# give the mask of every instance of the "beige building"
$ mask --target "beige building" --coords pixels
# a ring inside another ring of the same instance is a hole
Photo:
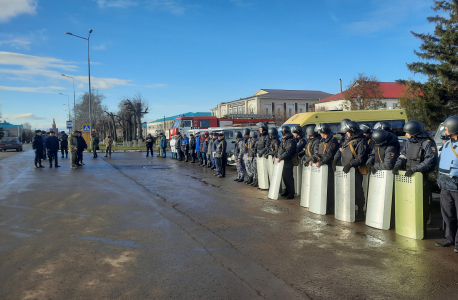
[[[301,90],[260,89],[252,96],[231,101],[219,103],[216,108],[211,109],[213,116],[220,117],[232,114],[251,114],[274,115],[277,117],[284,117],[288,118],[297,113],[312,111],[314,103],[320,100],[331,96],[331,94],[319,91]]]

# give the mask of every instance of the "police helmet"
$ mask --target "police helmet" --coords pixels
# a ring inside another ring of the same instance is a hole
[[[220,136],[224,137],[224,132],[220,132],[216,135],[219,137]]]
[[[315,136],[317,134],[316,129],[317,128],[313,125],[309,126],[308,126],[306,130],[306,135],[309,136]]]
[[[343,133],[344,133],[343,129],[346,123],[350,122],[351,120],[347,118],[346,118],[342,120],[340,124],[340,132]]]
[[[243,131],[243,134],[244,136],[247,135],[249,136],[250,132],[250,129],[249,128],[245,128]]]
[[[239,131],[237,131],[236,134],[236,138],[242,138],[243,136],[241,132]]]
[[[268,133],[270,137],[274,137],[278,136],[278,132],[277,128],[273,127],[272,127],[268,129]]]
[[[355,134],[360,132],[360,128],[358,123],[354,121],[349,121],[344,125],[343,130],[345,133],[348,132],[352,133],[350,134]]]
[[[319,133],[326,134],[331,134],[332,132],[332,130],[330,124],[326,123],[322,123],[318,124],[315,130]]]
[[[282,125],[281,130],[282,135],[287,135],[291,134],[291,128],[288,126],[283,126]]]
[[[65,131],[61,131],[61,134],[65,134]]]
[[[380,129],[373,131],[371,139],[374,140],[375,144],[378,145],[383,145],[388,139],[390,135],[391,134],[387,131]]]
[[[381,130],[379,129],[384,130],[389,132],[393,131],[392,130],[390,123],[383,121],[376,123],[373,129],[376,130]]]
[[[367,134],[371,134],[372,132],[372,126],[369,124],[365,123],[360,125],[360,129],[363,133]]]
[[[251,131],[250,134],[250,138],[257,138],[258,136],[256,131]]]
[[[423,133],[425,130],[424,124],[420,122],[415,120],[414,120],[407,122],[404,126],[403,131],[413,136]]]
[[[263,131],[263,132],[267,131],[267,127],[265,123],[262,123],[259,128],[261,129],[262,127]]]
[[[294,126],[291,128],[291,132],[294,133],[301,135],[303,134],[302,127],[300,126]]]
[[[448,132],[450,135],[458,133],[458,116],[451,116],[445,120],[444,125],[448,128]]]

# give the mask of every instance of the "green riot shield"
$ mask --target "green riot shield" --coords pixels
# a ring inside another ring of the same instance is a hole
[[[396,233],[402,236],[415,239],[423,239],[424,235],[423,214],[423,177],[422,173],[417,172],[411,177],[404,176],[405,172],[400,170],[399,175],[395,175],[395,211]]]

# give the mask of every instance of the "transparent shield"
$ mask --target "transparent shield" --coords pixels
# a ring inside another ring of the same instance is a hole
[[[302,174],[301,195],[300,205],[303,207],[309,207],[310,196],[311,186],[311,171],[312,167],[310,166],[306,166],[308,167],[303,167]]]
[[[368,194],[366,216],[366,225],[377,229],[388,230],[390,227],[392,203],[394,177],[391,171],[379,171],[376,173],[370,175],[369,189]]]
[[[316,167],[316,164],[313,164],[311,168],[311,177],[310,184],[312,188],[310,194],[309,211],[316,214],[325,215],[326,213],[327,196],[328,166],[326,165],[320,167]]]
[[[272,179],[270,182],[270,186],[268,196],[268,198],[275,200],[278,200],[280,185],[281,185],[283,168],[284,162],[282,159],[280,162],[276,161],[273,164]]]
[[[335,186],[335,219],[346,222],[355,222],[355,169],[351,168],[349,173],[343,173],[343,167],[337,166],[334,174]]]

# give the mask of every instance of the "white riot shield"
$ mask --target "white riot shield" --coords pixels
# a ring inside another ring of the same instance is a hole
[[[320,167],[316,167],[316,164],[313,164],[311,168],[311,175],[310,184],[312,188],[310,192],[309,211],[316,214],[324,215],[326,214],[327,196],[328,171],[328,166],[326,165]]]
[[[267,158],[262,157],[258,157],[257,160],[258,183],[259,189],[264,190],[269,189],[269,184],[267,166]]]
[[[366,225],[372,227],[379,229],[388,230],[390,226],[392,202],[393,182],[393,175],[391,171],[377,171],[377,173],[370,175],[367,204],[366,217]]]
[[[310,196],[311,186],[311,172],[312,166],[302,167],[302,173],[301,194],[301,198],[300,205],[304,207],[309,207]]]
[[[294,167],[293,169],[294,181],[295,192],[298,196],[299,195],[301,194],[302,176],[302,167],[303,165],[301,160],[299,164],[299,165]]]
[[[284,161],[282,160],[279,162],[276,160],[273,165],[272,178],[270,182],[270,186],[268,196],[268,198],[275,200],[277,200],[279,195],[280,183],[281,185],[282,176]]]
[[[355,222],[355,172],[354,168],[350,168],[349,173],[343,173],[343,166],[337,166],[334,174],[335,186],[335,218],[338,220],[348,222]]]
[[[273,164],[273,157],[270,155],[269,154],[267,161],[267,168],[269,180],[270,181],[272,180]]]
[[[364,195],[366,202],[365,200],[365,204],[364,211],[367,211],[367,201],[368,197],[369,181],[370,177],[369,174],[367,175],[363,175],[363,181],[362,183]]]
[[[404,176],[405,172],[400,170],[399,175],[395,175],[395,209],[396,233],[409,238],[418,239],[423,239],[424,235],[423,220],[423,178],[421,173],[417,172],[411,177]]]

